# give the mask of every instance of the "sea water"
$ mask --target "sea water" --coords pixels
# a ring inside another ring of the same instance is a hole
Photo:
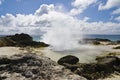
[[[115,41],[120,40],[120,35],[100,35],[93,34],[89,35],[85,35],[85,38],[90,38],[95,39],[95,38],[108,39],[112,41]],[[34,41],[40,41],[41,39],[41,35],[30,35],[32,36]],[[8,35],[0,35],[0,37],[3,37]]]
[[[94,38],[92,39],[97,38],[104,39],[108,39],[112,41],[115,41],[120,40],[120,35],[86,35],[86,38]]]
[[[91,38],[89,39],[93,38],[91,39],[99,38],[104,39],[108,39],[112,41],[115,41],[120,40],[120,35],[85,35],[85,38]],[[41,36],[39,35],[34,35],[36,36],[32,35],[34,41],[40,41],[41,40]]]
[[[39,49],[41,54],[42,52],[43,54],[44,55],[51,58],[52,60],[57,61],[62,57],[68,55],[73,55],[78,57],[80,62],[83,63],[85,63],[94,62],[96,57],[97,56],[102,55],[100,54],[106,52],[110,51],[110,53],[112,48],[109,46],[99,45],[101,46],[87,45],[83,46],[85,45],[81,45],[79,49],[75,50],[71,50],[61,51],[55,51],[49,47],[43,49]],[[87,35],[87,38],[97,38],[108,39],[113,41],[120,40],[120,35]],[[35,36],[32,35],[34,41],[40,41],[41,40],[41,36],[39,35],[33,35]],[[2,35],[0,36],[4,36],[6,35]]]

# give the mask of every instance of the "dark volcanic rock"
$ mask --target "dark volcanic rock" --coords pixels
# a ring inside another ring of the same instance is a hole
[[[6,37],[2,38],[4,37],[0,38],[0,47],[5,46],[15,46],[16,42],[12,40],[8,37]]]
[[[83,76],[89,80],[96,80],[100,78],[104,78],[109,76],[110,75],[115,72],[115,71],[120,73],[120,58],[119,58],[115,56],[106,56],[104,57],[100,57],[96,58],[97,62],[96,63],[82,64],[84,63],[80,64],[81,63],[77,64],[64,64],[65,67],[69,69],[75,73],[81,75],[79,76]]]
[[[65,56],[58,60],[58,64],[63,65],[64,63],[73,64],[77,64],[75,63],[79,62],[79,58],[76,57],[71,55],[66,55],[68,56]]]
[[[96,38],[94,40],[107,42],[111,42],[112,41],[108,39]]]
[[[85,77],[90,80],[97,80],[99,78],[104,78],[115,72],[115,71],[120,72],[120,59],[118,57],[112,56],[105,56],[107,57],[103,57],[97,58],[98,63],[97,61],[97,63],[87,64],[81,66],[82,68],[79,72],[78,70],[78,74]]]
[[[57,63],[53,61],[49,58],[42,56],[41,56],[34,54],[31,53],[27,54],[19,54],[8,57],[1,57],[0,60],[0,80],[86,80],[86,79],[73,73],[66,69],[62,66],[58,65]]]
[[[22,34],[17,34],[9,36],[3,37],[0,38],[0,47],[5,46],[15,46],[24,47],[28,46],[35,47],[48,47],[49,45],[42,42],[39,42],[33,41],[32,37],[27,34],[21,33]]]
[[[114,56],[107,56],[103,57],[100,57],[96,58],[98,64],[107,65],[105,64],[114,66],[117,65],[115,66],[119,65],[120,65],[120,59],[118,57]]]
[[[118,41],[113,41],[110,43],[108,44],[111,45],[116,45],[120,44],[120,40],[116,40]]]
[[[112,42],[108,39],[101,39],[101,38],[89,39],[87,39],[87,38],[82,40],[84,41],[79,43],[85,43],[90,44],[99,45],[101,41],[102,42]]]
[[[118,47],[114,47],[113,49],[120,49],[120,46],[116,46]]]
[[[6,36],[11,38],[9,39],[11,39],[16,42],[18,43],[23,42],[29,42],[33,41],[32,37],[27,34],[22,33],[20,34],[16,34],[12,36]]]

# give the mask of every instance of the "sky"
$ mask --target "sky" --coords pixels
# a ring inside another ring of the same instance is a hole
[[[66,34],[66,36],[71,36],[70,33],[72,33],[72,35],[75,35],[83,33],[84,34],[120,34],[120,0],[0,0],[0,35],[8,34],[23,33],[27,33],[33,35],[42,35],[47,37],[48,35],[51,36],[56,36],[53,34],[57,34],[57,36],[61,34],[63,35]]]

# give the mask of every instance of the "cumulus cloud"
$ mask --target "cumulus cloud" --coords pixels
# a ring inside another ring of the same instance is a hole
[[[116,9],[116,10],[111,13],[113,14],[120,14],[120,8]]]
[[[87,21],[91,18],[88,17],[84,17],[83,21]]]
[[[107,1],[105,5],[102,3],[101,2],[98,9],[101,10],[105,10],[115,7],[120,7],[120,0],[107,0]]]
[[[90,19],[87,17],[83,18],[85,19],[80,20],[62,12],[57,11],[56,12],[55,7],[57,7],[52,4],[48,5],[44,4],[45,5],[41,5],[39,9],[33,14],[26,15],[20,14],[16,14],[15,16],[11,14],[7,14],[3,16],[0,17],[0,34],[9,34],[20,33],[24,32],[25,33],[39,35],[41,34],[42,36],[42,41],[43,41],[54,46],[54,48],[66,50],[67,49],[73,49],[79,47],[78,42],[78,40],[81,40],[82,36],[83,38],[82,34],[116,34],[120,33],[120,23],[106,22],[88,22],[86,21]]]
[[[35,15],[36,15],[40,16],[44,14],[48,14],[49,11],[53,11],[54,9],[54,5],[52,4],[48,5],[46,4],[42,4],[38,10],[36,10]]]
[[[114,19],[119,22],[120,22],[120,16],[119,16]]]
[[[74,8],[72,10],[71,8],[70,14],[73,15],[77,15],[81,13],[89,6],[94,3],[96,3],[97,0],[75,0],[71,3]]]
[[[45,5],[45,3],[43,6],[42,4],[38,10],[36,10],[35,14],[24,15],[22,14],[16,14],[15,16],[11,14],[7,14],[3,16],[0,17],[0,34],[8,34],[12,32],[13,33],[17,33],[24,32],[32,34],[42,34],[48,31],[53,29],[55,26],[56,30],[54,31],[61,30],[65,30],[62,32],[67,32],[67,30],[73,31],[72,33],[74,34],[73,32],[76,32],[75,34],[79,34],[77,32],[79,32],[90,34],[102,34],[100,33],[107,34],[115,34],[120,33],[120,23],[106,22],[88,22],[86,21],[90,19],[87,17],[83,18],[85,19],[80,20],[73,17],[67,14],[60,12],[59,12],[55,10],[55,6],[53,4],[49,5]],[[116,19],[117,21],[117,18]]]

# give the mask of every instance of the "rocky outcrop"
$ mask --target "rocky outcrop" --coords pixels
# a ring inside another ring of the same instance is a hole
[[[116,46],[118,47],[113,47],[113,49],[120,49],[120,46]]]
[[[0,38],[0,47],[5,46],[15,46],[24,47],[28,46],[35,47],[45,47],[49,46],[49,45],[42,42],[39,42],[33,41],[32,37],[27,34],[21,33],[22,34],[17,34],[9,36],[3,37]]]
[[[115,56],[106,56],[104,57],[100,57],[96,58],[97,63],[96,61],[96,63],[91,63],[87,64],[83,63],[71,64],[65,63],[64,66],[69,69],[73,72],[81,76],[83,76],[89,80],[96,80],[100,78],[104,78],[110,76],[112,73],[116,72],[120,73],[120,58],[119,58]]]
[[[84,39],[82,40],[84,41],[80,41],[80,43],[87,44],[100,45],[101,43],[99,42],[110,42],[108,43],[112,42],[112,41],[108,39],[96,38],[95,39],[93,38],[94,39],[86,38]]]
[[[77,64],[75,63],[79,62],[79,58],[76,57],[71,55],[66,55],[68,56],[65,56],[58,60],[58,64],[63,65],[65,64],[63,63],[73,64]]]
[[[1,57],[0,60],[0,80],[86,80],[85,78],[77,75],[64,68],[64,67],[59,65],[55,62],[53,61],[49,58],[43,56],[39,56],[35,54],[29,53],[25,54],[19,54],[8,57]]]
[[[116,40],[118,41],[113,41],[110,43],[108,44],[111,45],[116,45],[120,44],[120,40]]]

